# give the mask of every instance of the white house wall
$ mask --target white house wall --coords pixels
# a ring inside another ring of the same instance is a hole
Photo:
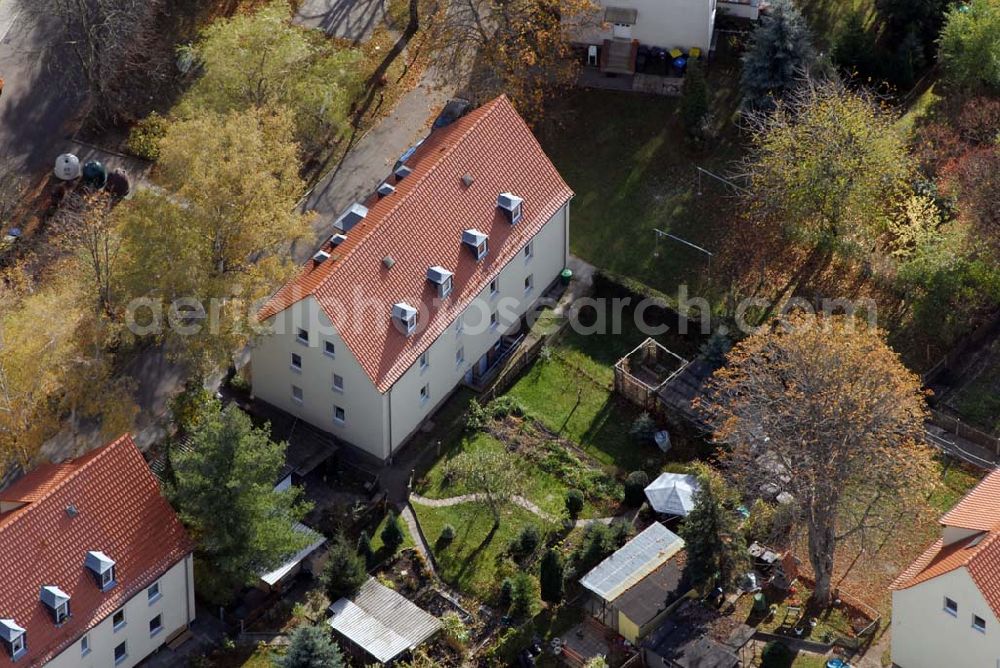
[[[599,0],[598,25],[583,32],[577,40],[586,43],[599,44],[604,40],[613,38],[613,25],[603,24],[604,8],[611,7],[637,10],[636,22],[631,29],[631,39],[638,40],[641,44],[669,49],[679,48],[685,51],[695,46],[707,54],[710,48],[716,10],[716,0]]]
[[[354,445],[382,461],[389,457],[386,429],[385,396],[378,391],[314,298],[309,296],[271,318],[275,334],[261,337],[252,350],[252,380],[254,396]],[[303,344],[296,338],[299,327],[309,330],[309,345]],[[292,352],[302,356],[302,371],[295,371],[291,365]],[[292,386],[302,387],[303,397],[301,405],[292,400]],[[343,407],[345,414],[343,425],[334,421],[334,406]],[[335,373],[344,379],[343,393],[334,389],[333,378]],[[332,357],[325,352],[325,341],[333,341],[336,353]]]
[[[272,318],[276,334],[261,337],[252,350],[252,383],[255,396],[359,448],[379,460],[386,461],[454,389],[474,363],[536,302],[546,287],[556,279],[568,260],[569,203],[565,204],[532,239],[532,257],[526,261],[522,250],[500,271],[497,297],[490,297],[488,284],[476,300],[484,309],[472,303],[463,314],[464,332],[458,335],[454,321],[428,348],[428,367],[421,370],[419,360],[384,394],[379,392],[311,295]],[[480,312],[484,312],[488,323],[490,309],[503,305],[499,328],[478,327]],[[345,408],[346,418],[343,425],[334,422],[334,404]],[[332,377],[335,372],[344,378],[344,393],[334,391]],[[302,355],[302,372],[291,369],[292,352]],[[311,332],[307,346],[296,339],[299,326]],[[324,340],[333,340],[337,355],[332,358],[324,352]],[[292,400],[292,385],[303,389],[301,405]],[[531,274],[534,288],[525,295],[524,279]],[[429,384],[429,399],[421,402],[420,388]],[[456,354],[460,346],[464,349],[464,363],[456,364]]]
[[[158,579],[161,596],[153,602],[149,602],[146,587],[125,603],[125,625],[118,630],[114,630],[112,621],[113,613],[87,632],[90,651],[84,655],[81,650],[81,638],[76,641],[45,665],[49,668],[131,668],[164,645],[167,640],[185,628],[195,617],[195,603],[192,556],[188,555],[168,570]],[[116,665],[114,658],[115,646],[127,641],[127,658]],[[158,615],[161,616],[162,630],[151,636],[149,630],[149,622]],[[28,643],[32,642],[29,629]]]
[[[901,668],[995,668],[1000,665],[1000,624],[978,589],[963,567],[907,589],[894,591],[892,598],[892,661]],[[971,627],[974,613],[986,621],[985,634]],[[958,606],[957,615],[952,615],[944,609],[944,597],[954,600]]]

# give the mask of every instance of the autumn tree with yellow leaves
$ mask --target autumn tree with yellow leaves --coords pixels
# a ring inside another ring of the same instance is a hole
[[[838,544],[850,537],[885,535],[899,515],[899,507],[917,507],[933,482],[933,468],[928,448],[923,444],[926,403],[919,378],[903,366],[896,353],[886,345],[882,331],[868,327],[847,316],[796,316],[746,338],[728,354],[728,363],[710,379],[708,397],[700,406],[712,426],[726,474],[737,484],[748,501],[784,492],[808,538],[808,556],[816,581],[813,602],[821,607],[830,603]]]

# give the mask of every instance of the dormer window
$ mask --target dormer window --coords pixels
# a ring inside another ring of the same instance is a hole
[[[116,583],[116,568],[115,563],[112,559],[102,552],[98,551],[90,551],[86,553],[85,566],[91,571],[95,578],[95,582],[102,591],[107,591],[113,588]]]
[[[56,586],[51,585],[41,587],[40,598],[41,602],[46,605],[50,612],[56,625],[62,624],[69,616],[69,606],[70,596]]]
[[[471,248],[477,261],[480,260],[488,254],[488,238],[486,234],[476,229],[468,229],[463,232],[462,241]]]
[[[523,199],[511,193],[502,193],[498,196],[497,205],[505,214],[509,222],[513,225],[517,224],[522,219]]]
[[[12,660],[16,660],[20,658],[25,654],[27,649],[26,640],[26,633],[25,629],[21,627],[12,619],[0,619],[0,640]]]
[[[334,225],[336,228],[346,234],[356,225],[367,217],[368,208],[359,203],[354,203],[339,217],[335,220]]]
[[[330,244],[334,247],[338,246],[345,241],[347,237],[343,234],[333,234],[329,240]]]
[[[415,331],[417,323],[417,310],[408,304],[402,302],[393,305],[392,310],[392,314],[393,320],[397,322],[407,336],[411,335]]]
[[[427,280],[436,285],[438,290],[438,296],[443,299],[451,293],[453,285],[453,273],[439,266],[432,266],[427,271]]]

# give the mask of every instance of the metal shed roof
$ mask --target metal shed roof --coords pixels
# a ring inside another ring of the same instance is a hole
[[[332,629],[366,651],[379,662],[387,663],[404,652],[416,648],[440,629],[440,621],[391,589],[370,578],[352,599],[342,598],[330,606],[331,618],[328,623]]]
[[[293,526],[294,531],[303,535],[309,539],[310,543],[297,553],[291,556],[275,569],[260,575],[260,579],[271,587],[281,580],[305,559],[323,545],[326,541],[325,537],[302,523],[296,522]]]
[[[585,575],[580,581],[581,585],[606,601],[612,601],[658,568],[684,547],[684,540],[657,522],[639,534]]]

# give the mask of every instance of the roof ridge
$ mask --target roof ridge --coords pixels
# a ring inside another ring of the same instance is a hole
[[[41,497],[37,501],[26,502],[24,506],[18,508],[13,511],[26,510],[53,496],[62,489],[82,472],[86,470],[95,462],[102,459],[109,452],[114,450],[122,444],[132,441],[131,434],[127,432],[110,443],[75,458],[62,462],[48,462],[56,466],[62,466],[73,467],[72,471],[60,479]],[[14,524],[16,517],[12,516],[9,521],[0,522],[0,533]],[[27,473],[25,477],[31,475],[33,471]]]

